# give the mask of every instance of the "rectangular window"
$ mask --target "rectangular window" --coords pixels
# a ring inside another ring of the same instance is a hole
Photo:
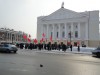
[[[78,31],[75,31],[75,38],[78,38]]]
[[[65,36],[65,32],[63,30],[62,35],[63,39]]]
[[[58,31],[57,33],[57,39],[58,37]]]
[[[53,33],[54,32],[51,32],[51,38]]]
[[[71,32],[69,32],[68,35],[69,38],[71,38]]]

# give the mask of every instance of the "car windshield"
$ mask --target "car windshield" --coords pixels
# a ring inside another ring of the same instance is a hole
[[[100,47],[99,47],[95,50],[100,50]]]
[[[4,46],[5,47],[9,47],[6,43]]]
[[[14,45],[9,45],[12,47],[17,47]]]

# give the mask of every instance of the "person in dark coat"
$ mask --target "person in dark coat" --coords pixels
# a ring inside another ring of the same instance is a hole
[[[51,49],[51,43],[50,41],[47,45],[47,48],[49,52]]]
[[[60,46],[62,45],[58,44],[57,47],[57,48],[60,52]]]
[[[64,51],[65,53],[66,49],[66,45],[64,44],[62,44],[62,51]]]
[[[77,50],[78,48],[78,52],[80,52],[80,47],[79,44]]]
[[[20,49],[23,49],[24,46],[23,43],[20,43]]]
[[[41,50],[42,46],[41,48],[41,43],[38,44],[38,49]]]
[[[48,44],[44,44],[44,48],[46,51],[47,47],[46,49],[47,45]]]
[[[32,49],[32,43],[30,43],[30,45],[29,49],[33,50]]]
[[[72,43],[70,46],[71,52],[72,50]]]

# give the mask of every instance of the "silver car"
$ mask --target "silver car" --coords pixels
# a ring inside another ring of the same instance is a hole
[[[99,47],[94,50],[92,52],[93,55],[100,57],[100,47]]]
[[[16,53],[18,50],[16,46],[11,44],[0,44],[0,52],[10,52],[8,53],[12,52]]]

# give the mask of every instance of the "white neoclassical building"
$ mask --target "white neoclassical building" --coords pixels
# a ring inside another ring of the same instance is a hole
[[[43,37],[42,35],[44,32],[46,40],[49,41],[50,36],[52,36],[53,42],[58,42],[59,39],[59,42],[65,42],[63,43],[67,44],[67,42],[71,42],[74,46],[78,41],[80,44],[80,45],[84,44],[88,46],[98,46],[99,44],[99,11],[97,10],[93,11],[77,12],[70,10],[67,9],[62,6],[61,8],[47,16],[41,16],[37,18],[37,39],[39,40]]]
[[[6,28],[0,28],[0,43],[6,42],[9,43],[24,43],[28,41],[23,38],[23,33],[25,35],[29,35],[21,31],[16,31],[12,29]]]

